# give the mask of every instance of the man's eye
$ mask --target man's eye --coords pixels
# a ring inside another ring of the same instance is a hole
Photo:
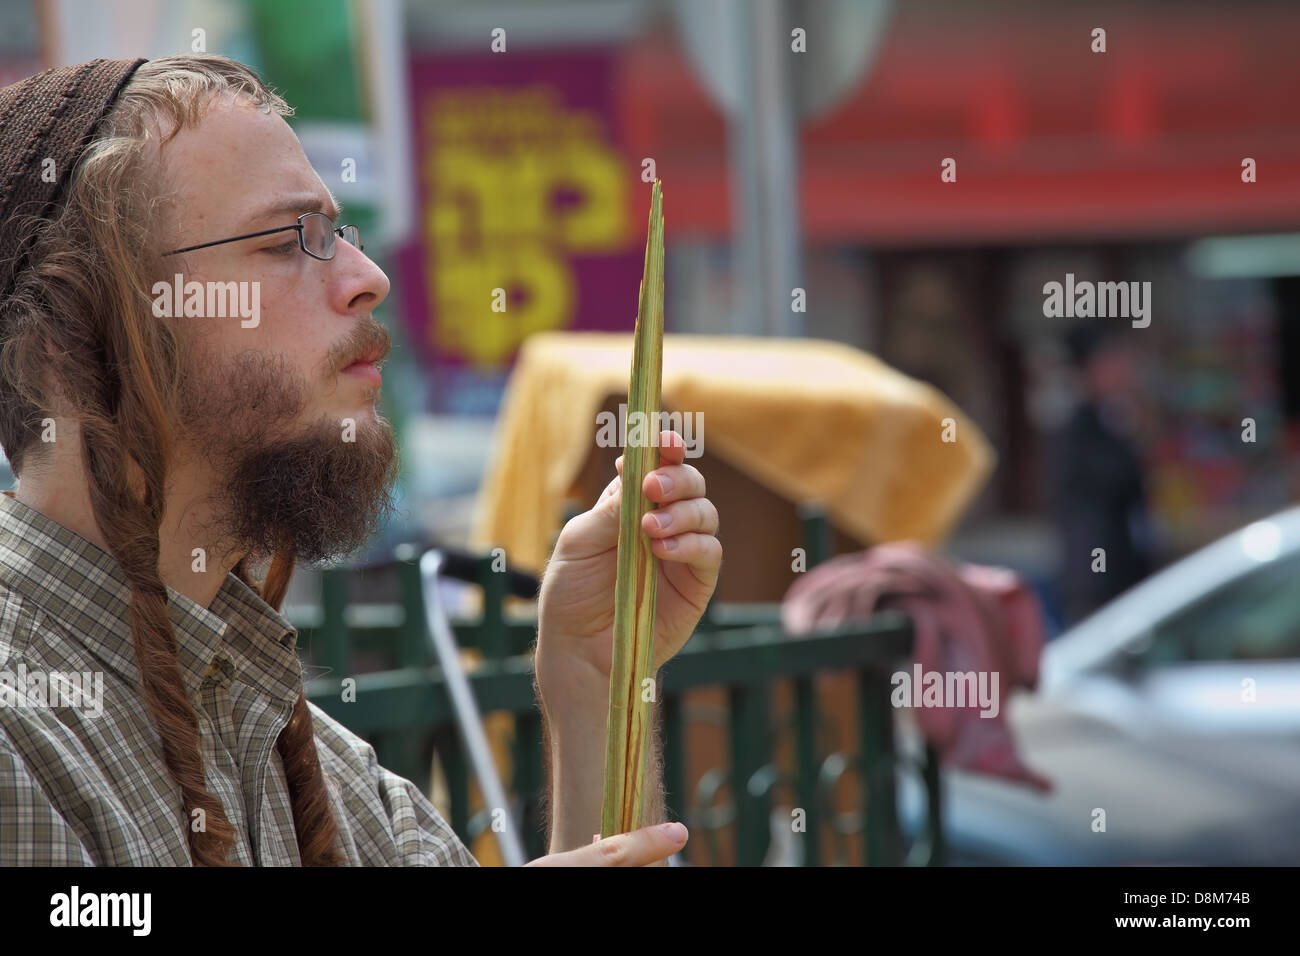
[[[295,239],[282,245],[267,248],[263,250],[272,254],[279,255],[287,255],[296,249],[298,244]]]

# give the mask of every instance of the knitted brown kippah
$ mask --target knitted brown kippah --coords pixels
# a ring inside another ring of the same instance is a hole
[[[35,215],[48,220],[64,197],[71,173],[99,123],[134,72],[146,59],[94,61],[44,71],[0,90],[0,304],[10,294],[27,249],[35,236],[32,230],[17,228],[17,217]],[[45,159],[53,159],[52,177]]]

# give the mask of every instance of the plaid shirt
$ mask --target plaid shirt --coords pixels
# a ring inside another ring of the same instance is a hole
[[[165,767],[160,740],[142,698],[128,618],[129,589],[112,555],[6,493],[0,495],[0,865],[191,865],[181,794]],[[169,588],[169,614],[175,626],[182,677],[196,711],[207,787],[221,802],[239,837],[231,857],[244,865],[300,865],[286,778],[275,742],[303,685],[294,627],[230,573],[208,609]],[[479,865],[417,786],[378,765],[374,748],[310,703],[315,723],[315,742],[341,833],[337,845],[351,865]]]

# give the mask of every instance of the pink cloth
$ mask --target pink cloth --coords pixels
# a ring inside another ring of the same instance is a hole
[[[983,717],[978,699],[964,706],[914,707],[920,730],[938,750],[945,764],[1021,782],[1042,790],[1051,790],[1051,781],[1027,768],[1019,759],[1005,715],[1005,705],[1014,689],[1036,687],[1039,657],[1045,640],[1045,627],[1038,599],[1017,573],[1011,569],[949,561],[914,540],[879,545],[864,552],[836,557],[809,571],[789,589],[783,601],[782,619],[785,630],[793,635],[829,628],[852,619],[865,619],[884,609],[899,609],[910,616],[915,633],[914,660],[924,673],[972,672],[998,675],[997,715]]]

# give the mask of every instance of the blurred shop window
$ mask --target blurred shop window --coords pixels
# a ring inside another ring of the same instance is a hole
[[[1300,658],[1300,591],[1295,585],[1300,569],[1300,553],[1272,561],[1224,586],[1158,625],[1155,630],[1144,662],[1153,665],[1191,661],[1279,660]]]
[[[1008,458],[1006,430],[1002,410],[1006,382],[1001,379],[992,346],[977,307],[980,298],[970,262],[947,254],[934,256],[901,254],[882,258],[881,271],[886,279],[882,286],[880,357],[899,371],[936,387],[980,427],[1000,456]],[[965,521],[984,519],[998,510],[1000,483],[1008,480],[1014,471],[1001,466],[967,510]]]

